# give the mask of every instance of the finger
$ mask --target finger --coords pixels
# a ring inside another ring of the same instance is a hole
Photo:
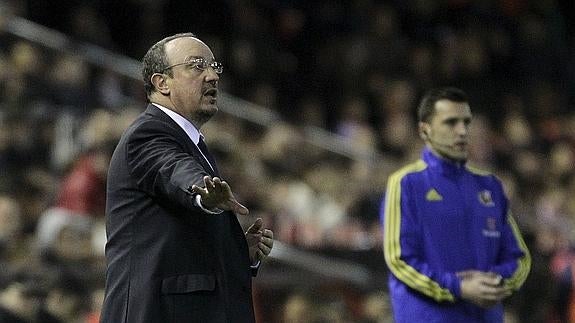
[[[235,201],[230,201],[231,205],[230,204],[230,209],[235,213],[240,215],[244,215],[244,216],[249,214],[249,210],[244,206],[238,202],[234,200]]]
[[[214,177],[213,180],[213,186],[215,191],[219,193],[220,192],[224,191],[226,189],[223,187],[227,186],[229,189],[229,185],[224,181],[223,181],[218,177]]]
[[[220,192],[224,192],[230,194],[228,195],[233,195],[231,189],[229,185],[226,181],[221,181],[219,184],[218,188]]]
[[[498,277],[490,277],[483,280],[482,283],[489,286],[496,287],[500,287],[502,282],[502,278]]]
[[[498,293],[497,293],[500,298],[501,299],[505,298],[511,295],[513,292],[512,288],[511,288],[504,286],[500,286],[499,289]]]
[[[271,249],[273,246],[273,242],[274,240],[270,238],[264,237],[262,236],[260,239],[261,242],[266,246]]]
[[[207,195],[207,190],[196,185],[193,185],[191,188],[192,192],[198,194],[199,194],[203,197],[206,193]]]
[[[477,273],[477,271],[475,270],[465,270],[463,271],[457,272],[456,275],[461,278],[471,277],[473,275]]]
[[[203,180],[204,180],[205,187],[208,192],[210,192],[214,191],[214,183],[210,176],[204,176]]]
[[[498,287],[502,281],[502,277],[499,275],[491,273],[483,273],[483,272],[477,274],[478,278],[478,280],[481,284],[492,287]]]
[[[256,258],[259,260],[263,260],[266,256],[262,251],[258,249],[256,252]]]
[[[257,218],[253,224],[248,228],[247,233],[253,233],[251,234],[258,233],[259,233],[263,225],[263,221],[262,218]]]
[[[260,237],[259,234],[255,233],[250,233],[246,232],[245,236],[249,246],[253,246],[257,245],[260,241]]]
[[[501,300],[506,296],[508,292],[506,288],[498,287],[485,287],[483,291],[482,292],[482,298],[488,300],[493,301],[497,301]]]
[[[258,245],[258,249],[264,254],[262,255],[268,256],[272,249],[267,246],[262,242],[261,241]]]
[[[265,237],[272,239],[273,242],[273,231],[268,229],[264,229],[262,235]]]
[[[503,282],[503,277],[499,274],[492,272],[487,272],[484,277],[487,279],[485,281],[489,283],[497,286],[501,285]]]

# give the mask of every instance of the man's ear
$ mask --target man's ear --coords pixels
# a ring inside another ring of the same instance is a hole
[[[418,129],[420,137],[425,141],[426,140],[428,140],[429,136],[428,131],[429,133],[429,124],[425,122],[419,122],[418,125]]]
[[[165,74],[158,73],[154,73],[151,77],[151,82],[156,90],[164,95],[168,95],[170,94],[170,90],[168,85],[166,81],[167,79]]]

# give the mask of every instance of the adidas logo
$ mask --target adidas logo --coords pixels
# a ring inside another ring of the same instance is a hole
[[[433,188],[429,190],[426,195],[426,200],[429,201],[442,201],[443,199],[443,197]]]

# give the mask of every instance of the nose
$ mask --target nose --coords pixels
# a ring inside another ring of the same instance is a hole
[[[469,129],[469,125],[464,122],[459,122],[456,128],[457,135],[464,137],[468,135]]]
[[[210,66],[205,70],[206,76],[205,78],[206,82],[215,82],[219,81],[219,74],[216,73],[214,69]]]

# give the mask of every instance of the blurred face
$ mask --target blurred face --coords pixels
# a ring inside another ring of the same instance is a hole
[[[53,250],[58,257],[63,260],[72,262],[77,261],[83,261],[91,259],[94,253],[90,232],[84,229],[79,229],[72,226],[64,226],[58,234]]]
[[[219,77],[215,70],[211,66],[201,70],[197,64],[184,64],[201,58],[210,64],[214,62],[214,55],[207,45],[198,39],[190,37],[185,37],[172,40],[165,45],[165,50],[170,66],[176,65],[170,68],[174,77],[170,77],[166,74],[165,83],[169,100],[171,106],[167,106],[183,116],[199,128],[204,123],[208,121],[218,110],[216,103],[217,99],[217,88]]]
[[[435,112],[429,122],[420,122],[420,131],[426,143],[436,155],[454,161],[465,161],[468,156],[468,141],[469,127],[472,116],[468,103],[455,102],[446,99],[435,102]]]

